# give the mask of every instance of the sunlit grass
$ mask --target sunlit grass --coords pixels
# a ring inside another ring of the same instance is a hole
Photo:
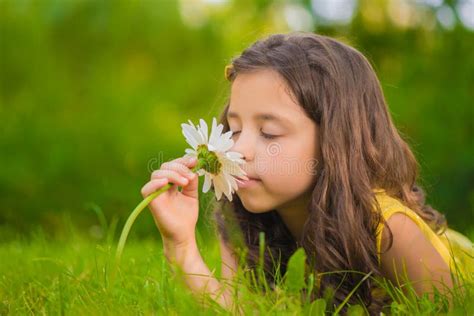
[[[75,230],[73,225],[69,223],[69,235],[50,238],[39,229],[26,238],[20,238],[0,244],[0,314],[129,314],[198,315],[233,314],[239,310],[245,314],[285,315],[322,315],[324,311],[333,313],[349,307],[349,315],[364,315],[365,307],[361,305],[333,306],[330,292],[320,299],[310,302],[308,294],[316,289],[315,275],[305,278],[303,274],[304,252],[298,251],[290,260],[287,274],[278,278],[273,291],[267,285],[261,268],[252,273],[246,273],[240,268],[234,284],[234,298],[235,306],[233,312],[225,310],[207,297],[196,297],[186,288],[177,270],[170,267],[163,254],[161,242],[152,239],[144,240],[131,239],[125,248],[118,272],[112,283],[110,276],[111,269],[114,263],[116,242],[106,235],[102,240],[93,239]],[[394,300],[386,310],[396,315],[441,314],[465,315],[474,313],[474,283],[465,283],[464,290],[454,289],[454,307],[448,311],[445,297],[438,292],[433,303],[426,295],[418,299],[408,283],[406,292],[386,282],[379,280],[384,288]],[[220,260],[218,244],[213,238],[205,238],[198,235],[199,248],[209,267],[217,278],[220,274]],[[364,278],[373,278],[370,274]],[[300,289],[305,289],[302,296]]]
[[[114,261],[114,245],[95,241],[76,233],[71,234],[70,239],[58,240],[49,240],[39,231],[30,238],[7,242],[0,245],[0,256],[2,260],[0,271],[0,314],[44,314],[134,314],[138,313],[153,314],[205,314],[228,313],[217,304],[206,298],[202,300],[194,296],[185,287],[177,270],[171,269],[163,255],[161,244],[155,240],[130,240],[125,250],[119,271],[113,282],[110,279],[110,269]],[[330,296],[310,302],[307,296],[298,294],[303,287],[308,292],[315,290],[314,276],[304,279],[300,268],[303,263],[304,255],[301,251],[296,253],[289,265],[289,273],[277,281],[274,291],[262,291],[269,285],[257,286],[265,279],[258,268],[256,273],[244,273],[240,270],[237,278],[234,299],[239,309],[246,314],[290,314],[319,315],[326,311],[340,311],[344,306],[332,306]],[[419,314],[436,314],[448,312],[446,301],[441,294],[436,295],[434,303],[426,297],[418,298],[411,291],[405,292],[398,288],[384,282],[383,286],[394,300],[388,308],[394,315]],[[454,305],[450,313],[463,315],[474,314],[474,284],[466,283],[463,291],[454,290]],[[202,254],[210,268],[218,277],[220,262],[217,242],[211,241],[201,248]],[[364,314],[365,307],[356,305],[349,307],[349,311],[355,315]]]

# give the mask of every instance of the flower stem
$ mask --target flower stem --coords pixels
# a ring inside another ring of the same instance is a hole
[[[117,265],[121,258],[124,246],[132,226],[138,216],[152,200],[162,193],[166,191],[172,187],[173,183],[168,183],[157,191],[151,194],[139,203],[129,216],[125,224],[121,234],[117,248],[116,255],[116,259]]]
[[[120,262],[124,247],[130,231],[132,226],[139,215],[153,199],[169,189],[173,186],[173,183],[167,183],[167,184],[155,192],[151,194],[141,201],[135,208],[129,216],[125,224],[120,237],[116,252],[115,260],[115,264],[112,273],[112,280],[114,279],[115,273],[118,266]],[[192,168],[192,172],[196,172],[197,170],[201,169],[206,162],[205,160],[199,158],[196,167]]]

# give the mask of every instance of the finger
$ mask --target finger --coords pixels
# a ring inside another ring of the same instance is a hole
[[[157,179],[166,178],[170,181],[169,182],[183,186],[188,184],[189,182],[189,178],[187,178],[181,175],[176,171],[172,170],[165,170],[159,169],[161,170],[157,170],[152,173],[151,179]]]
[[[198,193],[199,179],[198,175],[190,170],[193,174],[190,178],[190,182],[185,186],[183,186],[181,193],[186,196],[188,196],[197,199],[198,197]],[[191,169],[196,166],[198,161],[197,157],[191,156],[183,156],[185,157],[178,158],[177,161],[181,163],[187,167],[187,168]]]
[[[182,163],[188,167],[191,168],[195,166],[197,162],[197,157],[193,156],[186,156],[186,155],[182,157],[176,159],[176,162]]]
[[[170,188],[169,190],[168,188],[168,195],[169,193],[171,197],[172,196],[176,195],[179,190],[178,189],[179,185],[178,187],[178,184],[173,184]]]
[[[194,176],[190,180],[188,184],[183,186],[182,187],[181,193],[186,196],[187,196],[198,199],[198,191],[199,179],[198,175],[193,173]]]
[[[141,195],[142,193],[143,198],[145,198],[149,195],[158,190],[164,186],[168,183],[168,179],[166,178],[162,178],[160,179],[154,179],[150,181],[143,186],[141,190]]]
[[[181,193],[186,196],[198,199],[198,189],[199,181],[198,177],[196,173],[192,172],[191,168],[193,168],[197,163],[197,158],[193,156],[184,156],[168,162],[161,165],[161,170],[175,170],[178,172],[185,170],[184,175],[189,179],[189,183],[186,185],[182,185]],[[178,190],[177,186],[173,186],[170,190],[174,193]]]
[[[167,169],[171,168],[172,165],[175,166],[175,164],[179,164],[183,165],[189,169],[191,172],[191,170],[197,163],[197,158],[193,156],[184,156],[179,158],[178,158],[168,162],[163,163],[160,168],[161,169]]]
[[[172,161],[173,162],[166,163],[161,166],[160,170],[171,170],[176,172],[182,176],[187,178],[189,179],[193,179],[195,175],[195,173],[187,166],[183,163],[182,162]],[[154,176],[152,173],[152,177]]]
[[[176,171],[172,170],[157,170],[153,172],[152,177],[154,179],[166,177],[170,178],[170,182],[180,185],[182,188],[181,193],[185,195],[190,197],[197,198],[199,193],[197,193],[199,180],[197,174],[190,172],[187,168],[182,165],[179,167],[175,165],[169,164],[165,167],[170,168],[183,168],[187,169],[188,178],[184,177]],[[177,191],[177,187],[170,188],[170,193],[174,193]]]

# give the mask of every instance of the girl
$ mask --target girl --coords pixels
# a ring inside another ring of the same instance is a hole
[[[468,258],[457,252],[457,258],[451,255],[459,246],[459,241],[466,243],[472,252],[472,243],[448,228],[444,216],[424,203],[424,193],[417,185],[417,163],[412,152],[393,124],[377,77],[367,59],[355,49],[328,37],[304,32],[294,32],[287,34],[275,34],[254,43],[226,67],[226,78],[232,83],[230,99],[221,116],[226,131],[233,130],[234,147],[230,150],[242,153],[246,162],[243,167],[251,180],[241,183],[231,202],[226,200],[219,204],[216,213],[222,257],[222,277],[232,279],[237,268],[236,252],[239,245],[229,233],[235,220],[248,253],[246,260],[251,269],[256,267],[259,250],[259,232],[265,232],[265,272],[271,281],[276,271],[273,258],[279,258],[280,272],[284,274],[288,259],[299,246],[305,248],[310,268],[316,272],[350,270],[387,278],[396,284],[404,277],[411,281],[418,295],[430,291],[434,285],[442,293],[453,287],[452,268]],[[206,291],[225,307],[232,303],[230,291],[224,288],[222,295],[217,294],[223,285],[213,277],[196,247],[195,228],[198,216],[198,178],[189,170],[196,164],[195,160],[183,157],[164,164],[152,174],[151,179],[141,190],[144,198],[170,181],[177,185],[151,202],[150,208],[163,239],[165,256],[188,274],[209,275],[209,279],[187,274],[185,282],[195,292]],[[329,288],[335,290],[333,299],[336,304],[341,303],[364,276],[360,273],[335,272],[324,274],[319,280],[319,297]],[[371,314],[379,314],[385,299],[376,292],[376,283],[369,278],[360,285],[348,303],[363,302]]]

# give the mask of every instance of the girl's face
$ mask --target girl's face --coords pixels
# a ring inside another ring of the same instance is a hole
[[[242,168],[247,172],[249,178],[255,179],[240,185],[237,193],[245,208],[251,212],[260,213],[287,206],[292,205],[312,191],[314,184],[317,164],[319,156],[318,125],[306,115],[303,109],[297,102],[293,100],[282,77],[273,70],[265,69],[250,73],[238,74],[232,84],[230,102],[227,118],[235,143],[231,150],[242,153],[246,161]]]

